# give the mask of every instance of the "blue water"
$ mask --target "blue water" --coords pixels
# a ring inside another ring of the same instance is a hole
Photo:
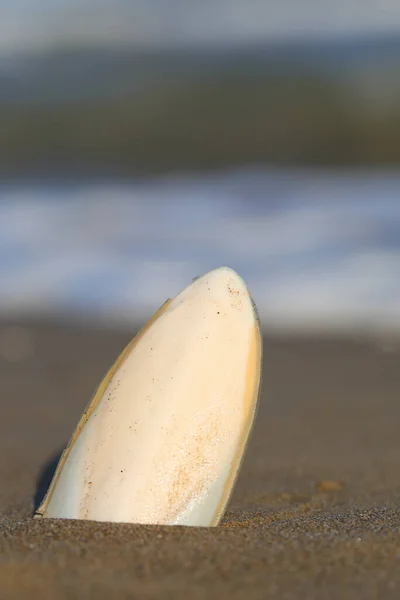
[[[212,175],[161,178],[149,181],[31,184],[18,184],[0,187],[0,312],[1,316],[64,315],[86,315],[106,323],[123,323],[145,318],[168,297],[174,295],[195,276],[222,264],[232,266],[247,280],[265,325],[281,328],[309,328],[400,327],[400,174],[385,172],[326,172],[249,169]]]

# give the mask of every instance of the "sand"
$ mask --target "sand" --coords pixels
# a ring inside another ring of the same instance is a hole
[[[370,339],[336,339],[266,336],[263,391],[258,417],[240,477],[223,523],[217,528],[205,529],[31,519],[34,506],[43,496],[58,455],[103,373],[132,334],[53,324],[26,323],[16,330],[3,323],[0,329],[0,598],[51,598],[141,598],[295,599],[400,598],[400,347]]]

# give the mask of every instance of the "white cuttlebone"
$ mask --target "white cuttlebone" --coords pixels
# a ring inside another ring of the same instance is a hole
[[[253,301],[243,280],[230,268],[220,267],[195,280],[173,299],[166,302],[127,347],[107,374],[83,415],[62,457],[46,497],[36,513],[35,517],[85,519],[103,521],[200,526],[218,525],[234,485],[255,415],[260,383],[262,343],[258,318]]]

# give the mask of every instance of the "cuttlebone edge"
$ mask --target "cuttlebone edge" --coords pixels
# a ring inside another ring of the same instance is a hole
[[[85,408],[83,413],[67,445],[60,458],[54,475],[48,490],[43,500],[34,513],[33,518],[43,518],[55,487],[60,476],[63,467],[67,459],[71,449],[102,397],[111,379],[122,364],[125,359],[152,325],[165,311],[171,302],[171,298],[168,298],[162,305],[146,323],[143,327],[131,341],[127,345],[103,378],[97,389]]]
[[[252,400],[252,410],[250,410],[247,421],[243,426],[243,433],[234,458],[232,464],[225,486],[225,493],[222,497],[215,515],[210,526],[217,526],[219,523],[231,498],[240,470],[242,466],[247,447],[253,430],[258,411],[261,392],[262,378],[262,360],[263,354],[262,350],[263,346],[258,311],[254,310],[256,306],[253,299],[250,297],[255,317],[256,348],[257,356],[255,359],[260,367],[255,374],[256,379],[255,384],[256,393]]]

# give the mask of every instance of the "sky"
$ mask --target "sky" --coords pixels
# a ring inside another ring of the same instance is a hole
[[[0,53],[28,52],[40,49],[53,43],[121,43],[139,46],[161,46],[169,44],[219,44],[265,40],[337,36],[363,34],[400,33],[400,2],[396,0],[295,0],[112,0],[6,0],[0,0]]]

